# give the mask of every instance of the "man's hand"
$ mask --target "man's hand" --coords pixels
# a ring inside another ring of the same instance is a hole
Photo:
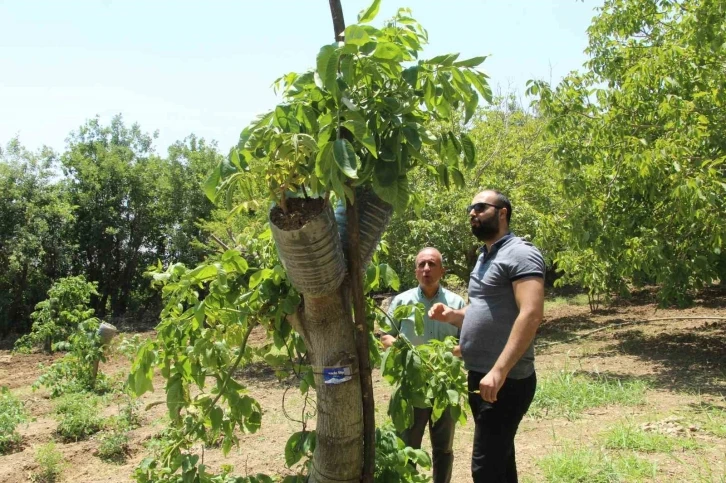
[[[466,308],[457,310],[447,306],[442,303],[436,303],[429,309],[428,316],[432,319],[441,322],[448,323],[457,327],[461,327],[462,321],[463,323],[464,313]]]
[[[461,350],[461,346],[457,344],[457,345],[453,347],[452,352],[452,354],[456,357],[460,358],[462,357]]]
[[[395,337],[389,334],[383,334],[380,339],[382,344],[386,349],[390,347],[395,343],[396,339]]]
[[[429,310],[428,315],[431,319],[436,320],[441,322],[450,323],[453,313],[454,310],[442,303],[435,303]]]
[[[506,375],[502,373],[499,369],[493,368],[481,379],[479,385],[480,395],[484,401],[491,403],[496,402],[498,393],[506,379]]]

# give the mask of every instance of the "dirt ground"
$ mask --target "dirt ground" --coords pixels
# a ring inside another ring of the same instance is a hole
[[[685,309],[658,309],[650,292],[644,292],[591,314],[588,306],[548,304],[545,319],[537,339],[537,364],[539,377],[559,370],[575,370],[601,374],[622,379],[643,378],[649,382],[645,404],[627,407],[609,406],[587,410],[579,419],[525,417],[516,442],[520,480],[526,482],[546,481],[537,460],[556,450],[597,445],[597,436],[617,421],[676,421],[688,426],[695,407],[709,407],[726,412],[726,320],[705,319],[726,316],[726,291],[707,291],[693,307]],[[302,428],[297,420],[305,405],[296,386],[289,382],[279,382],[271,370],[262,365],[243,369],[239,377],[264,409],[262,428],[256,434],[243,435],[239,449],[234,449],[226,459],[219,449],[204,449],[204,462],[214,468],[224,464],[234,465],[236,474],[289,474],[284,464],[284,446],[290,434]],[[44,390],[32,391],[30,386],[39,376],[38,364],[51,362],[52,357],[39,354],[23,355],[0,349],[0,385],[7,386],[23,401],[34,420],[19,427],[24,443],[15,452],[0,457],[0,483],[26,482],[35,467],[33,446],[56,439],[52,403]],[[146,404],[164,400],[164,393],[157,389],[155,393],[144,395],[142,402],[143,426],[130,432],[130,453],[124,463],[106,463],[93,454],[99,443],[96,438],[69,444],[57,443],[67,462],[61,482],[129,482],[134,468],[148,452],[147,445],[164,427],[165,404],[159,404],[144,412]],[[649,453],[641,456],[657,464],[657,476],[652,482],[726,482],[726,439],[694,427],[692,436],[702,445],[696,450],[673,453]],[[470,481],[469,468],[473,422],[457,428],[455,445],[454,482]],[[376,369],[374,376],[378,420],[384,421],[390,388]],[[119,381],[124,381],[129,364],[123,355],[115,353],[100,370]],[[118,411],[118,402],[110,402],[103,415],[112,415]],[[160,379],[154,387],[163,387]]]

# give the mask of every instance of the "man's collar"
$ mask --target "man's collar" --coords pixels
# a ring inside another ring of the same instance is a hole
[[[426,296],[419,284],[418,289],[419,295],[429,300],[432,300],[439,296],[441,292],[442,288],[440,284],[439,283],[436,293],[431,297],[430,298]]]
[[[514,235],[511,231],[510,231],[499,239],[494,243],[492,245],[492,252],[500,248],[505,242],[515,236]],[[485,254],[489,253],[485,244],[480,248],[480,252]]]

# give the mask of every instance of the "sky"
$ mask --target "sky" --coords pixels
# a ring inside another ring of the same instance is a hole
[[[18,135],[22,144],[33,150],[45,145],[61,152],[68,134],[96,115],[106,124],[119,113],[127,124],[139,123],[143,131],[160,133],[155,143],[156,152],[164,156],[169,145],[193,133],[208,140],[216,140],[224,153],[236,142],[242,129],[257,115],[271,109],[278,101],[271,87],[275,79],[288,72],[302,72],[314,66],[318,49],[334,40],[328,0],[216,0],[203,2],[188,0],[0,0],[0,146]],[[409,7],[430,36],[422,58],[459,51],[462,58],[490,55],[480,68],[489,75],[493,90],[523,96],[527,79],[542,79],[556,83],[571,70],[579,69],[585,60],[586,30],[602,0],[384,0],[374,26],[391,17],[399,7]],[[358,12],[368,6],[370,0],[341,0],[347,25],[356,21]]]

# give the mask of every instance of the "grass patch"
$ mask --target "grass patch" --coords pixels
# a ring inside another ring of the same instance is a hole
[[[546,311],[549,308],[567,306],[585,306],[589,304],[588,298],[587,294],[579,294],[569,297],[557,296],[553,298],[545,300],[544,306]]]
[[[708,461],[700,460],[697,464],[696,468],[694,472],[692,481],[699,483],[726,483],[726,461],[723,460],[715,465],[709,463]]]
[[[542,469],[546,481],[562,483],[604,483],[627,482],[640,482],[654,478],[656,474],[656,468],[654,464],[631,453],[623,455],[618,454],[612,455],[588,449],[569,447],[562,451],[550,454],[537,461],[537,465]]]
[[[686,413],[687,417],[697,423],[700,429],[720,438],[726,438],[726,407],[702,402],[694,406]]]
[[[648,387],[647,382],[640,380],[624,381],[599,375],[591,375],[579,372],[563,370],[557,373],[546,375],[538,381],[537,391],[529,413],[533,417],[537,418],[554,417],[565,417],[570,420],[575,419],[586,409],[613,404],[626,405],[638,405],[644,402],[645,391]]]
[[[641,452],[655,452],[668,453],[679,450],[681,451],[698,449],[701,445],[691,438],[665,435],[655,432],[645,431],[631,424],[626,424],[620,423],[603,434],[604,442],[604,446],[609,449],[629,450]]]

